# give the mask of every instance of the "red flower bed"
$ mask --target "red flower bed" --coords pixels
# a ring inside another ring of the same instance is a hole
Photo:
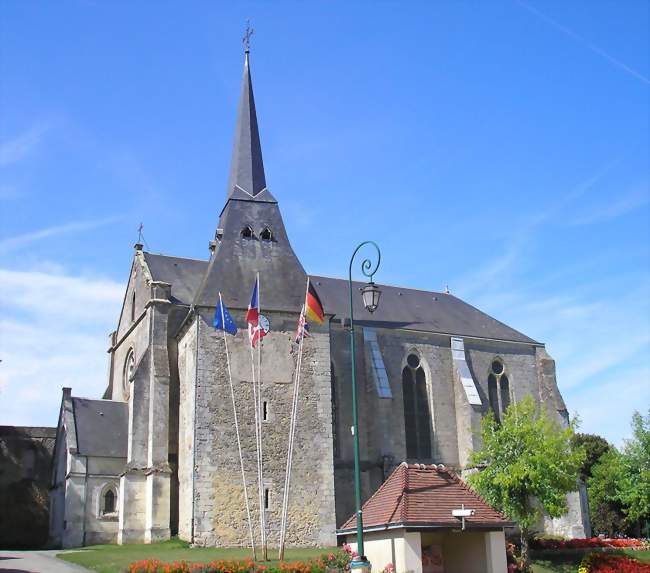
[[[645,564],[635,559],[626,556],[618,555],[610,555],[602,554],[591,554],[584,559],[579,571],[585,571],[589,573],[650,573],[650,564]]]
[[[249,559],[242,561],[231,561],[219,560],[206,563],[191,563],[186,561],[170,563],[164,563],[159,560],[144,560],[129,564],[128,573],[324,573],[327,568],[337,568],[342,569],[347,567],[351,558],[351,552],[336,551],[322,556],[321,558],[304,562],[300,561],[292,562],[283,562],[266,566],[257,564],[253,560]]]
[[[531,548],[539,550],[570,549],[583,549],[598,548],[602,547],[607,548],[636,548],[641,549],[648,546],[647,541],[636,539],[603,539],[599,538],[579,539],[569,539],[569,540],[536,538],[531,541]]]

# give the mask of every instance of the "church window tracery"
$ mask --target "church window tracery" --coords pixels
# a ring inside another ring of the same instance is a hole
[[[269,227],[264,227],[264,228],[260,234],[260,238],[262,241],[271,242],[273,239],[273,235]]]
[[[124,397],[127,401],[130,396],[130,384],[133,378],[135,367],[135,361],[133,349],[128,352],[125,362],[123,374],[123,378],[122,383]]]
[[[242,229],[241,233],[241,237],[246,239],[250,239],[253,238],[253,229],[248,225]]]
[[[432,459],[431,434],[431,427],[432,423],[429,405],[425,371],[417,354],[412,353],[407,356],[406,364],[402,372],[402,384],[404,408],[405,433],[407,458],[412,459]]]
[[[498,423],[500,423],[504,413],[510,404],[510,388],[509,381],[504,364],[501,360],[496,359],[491,362],[490,372],[488,376],[488,394],[490,406]]]

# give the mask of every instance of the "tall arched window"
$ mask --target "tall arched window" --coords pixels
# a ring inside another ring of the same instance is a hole
[[[500,424],[504,412],[510,404],[510,395],[509,380],[503,362],[499,359],[494,359],[491,364],[490,372],[488,376],[488,393],[490,405],[496,419]]]
[[[431,436],[431,419],[425,373],[418,356],[412,353],[407,356],[407,363],[402,372],[402,382],[404,409],[405,433],[407,459],[432,459]]]

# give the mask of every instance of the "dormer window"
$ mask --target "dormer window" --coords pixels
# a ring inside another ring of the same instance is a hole
[[[253,237],[253,230],[250,226],[246,225],[241,231],[241,237],[247,239],[252,239]]]
[[[267,227],[266,227],[261,231],[260,235],[260,239],[263,241],[270,242],[273,240],[273,236],[271,230]]]

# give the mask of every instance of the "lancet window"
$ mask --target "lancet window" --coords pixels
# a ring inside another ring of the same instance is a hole
[[[488,393],[490,406],[498,423],[502,420],[503,414],[510,404],[510,391],[509,380],[503,363],[500,359],[496,359],[491,362],[490,372],[488,376]]]
[[[407,459],[432,459],[431,435],[432,423],[429,404],[425,372],[419,358],[416,354],[412,353],[407,356],[407,363],[402,372],[402,381],[406,446]]]

